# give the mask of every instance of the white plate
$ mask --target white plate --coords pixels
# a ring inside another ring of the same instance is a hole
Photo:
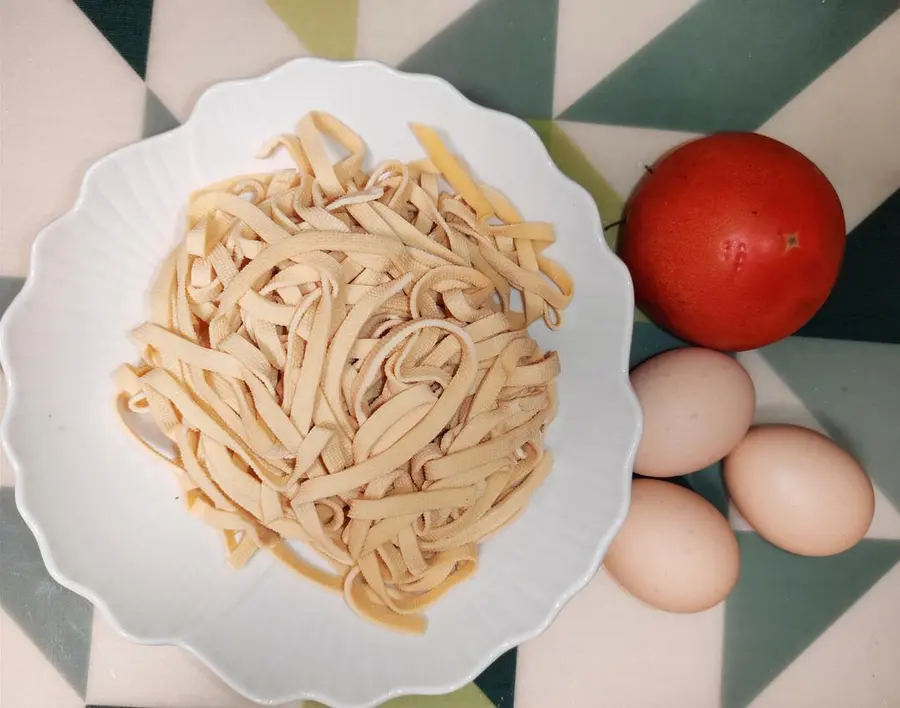
[[[108,155],[88,170],[75,208],[45,229],[36,239],[28,282],[4,318],[0,335],[0,359],[11,389],[1,437],[17,474],[17,505],[37,538],[49,571],[59,582],[93,601],[122,632],[139,642],[176,644],[190,649],[241,694],[264,704],[310,697],[338,707],[372,706],[400,694],[447,692],[467,683],[505,650],[542,632],[568,599],[591,578],[627,510],[633,453],[639,436],[640,413],[626,376],[634,300],[627,270],[606,246],[594,203],[586,192],[558,171],[534,131],[520,120],[474,105],[441,79],[400,73],[369,61],[343,64],[301,58],[257,79],[220,84],[205,92],[186,125]],[[406,125],[415,121],[439,127],[480,179],[503,190],[528,218],[554,222],[559,240],[549,253],[572,271],[577,295],[558,334],[533,328],[542,343],[559,351],[563,370],[559,383],[560,411],[548,439],[556,457],[555,469],[520,520],[483,545],[480,571],[429,610],[429,632],[419,639],[393,634],[361,621],[338,597],[315,587],[264,556],[239,573],[226,567],[218,535],[186,514],[174,478],[125,434],[114,412],[113,368],[137,354],[126,334],[147,315],[147,289],[164,256],[177,241],[186,196],[192,189],[237,173],[272,170],[272,163],[253,158],[265,139],[292,127],[311,108],[333,113],[359,132],[369,145],[372,160],[417,158],[423,154]]]

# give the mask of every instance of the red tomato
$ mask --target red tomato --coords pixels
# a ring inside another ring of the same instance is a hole
[[[773,139],[752,133],[722,133],[689,142],[663,157],[638,187],[627,208],[620,255],[632,273],[637,303],[655,322],[687,341],[718,350],[743,350],[763,346],[790,335],[806,323],[825,302],[837,278],[845,247],[845,222],[839,198],[825,175],[801,153]]]

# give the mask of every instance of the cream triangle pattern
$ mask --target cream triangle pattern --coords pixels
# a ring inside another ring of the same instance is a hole
[[[357,33],[356,55],[360,58],[373,59],[393,65],[399,64],[476,4],[478,0],[360,0]]]
[[[216,11],[210,11],[210,1],[154,0],[153,15],[147,69],[147,84],[166,107],[182,122],[187,119],[196,101],[205,89],[220,81],[256,76],[275,68],[291,58],[310,54],[298,39],[273,12],[256,0],[215,0]]]
[[[566,41],[557,43],[556,72],[553,107],[555,115],[559,115],[591,88],[696,4],[700,0],[632,0],[626,3],[619,0],[559,0],[558,36],[565,37]]]
[[[84,702],[49,662],[10,616],[0,610],[0,636],[2,640],[3,659],[0,663],[0,699],[4,708],[83,708]]]
[[[595,708],[599,705],[626,708],[668,706],[675,708],[718,708],[719,701],[725,609],[723,605],[692,615],[665,613],[645,605],[626,593],[602,568],[587,587],[571,600],[546,633],[519,648],[516,708]]]
[[[4,64],[2,135],[2,209],[0,216],[0,264],[4,275],[26,275],[33,236],[48,223],[71,207],[86,166],[113,150],[141,138],[145,84],[74,3],[49,0],[3,3],[2,59]],[[13,12],[14,23],[7,24],[7,6]]]

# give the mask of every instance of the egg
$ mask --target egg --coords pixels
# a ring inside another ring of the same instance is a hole
[[[732,358],[716,351],[698,348],[682,348],[659,354],[636,368],[631,375],[631,383],[643,410],[643,434],[636,457],[634,469],[640,476],[667,477],[694,472],[722,459],[745,435],[751,424],[755,406],[755,393],[752,381],[742,366]]]
[[[754,530],[771,543],[792,553],[809,556],[824,556],[839,553],[853,546],[863,538],[872,521],[875,504],[873,488],[870,479],[857,461],[830,439],[810,429],[789,425],[772,425],[753,428],[741,443],[724,461],[724,479],[734,505]]]
[[[727,521],[710,503],[695,493],[673,483],[654,479],[635,479],[632,484],[631,506],[622,528],[611,544],[604,562],[607,571],[626,591],[648,604],[660,609],[675,612],[696,612],[707,609],[721,602],[733,588],[739,576],[739,548],[736,538]]]

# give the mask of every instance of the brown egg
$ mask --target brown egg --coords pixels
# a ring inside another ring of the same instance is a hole
[[[608,550],[604,563],[607,570],[625,590],[641,600],[657,608],[674,612],[695,612],[707,609],[721,602],[735,585],[739,574],[739,548],[736,538],[727,521],[710,503],[695,493],[673,483],[648,479],[636,479],[632,485],[631,505],[625,523]]]
[[[632,372],[631,382],[643,410],[643,432],[635,462],[635,472],[643,476],[666,477],[695,472],[723,458],[743,437],[751,425],[755,404],[755,391],[749,375],[739,363],[722,353],[700,348],[684,348],[663,353],[650,359]]]
[[[853,546],[865,536],[874,515],[874,494],[871,482],[859,463],[830,439],[812,430],[792,425],[773,425],[753,428],[741,443],[724,461],[724,477],[731,499],[742,516],[761,536],[780,548],[800,555],[821,556],[836,554]]]

